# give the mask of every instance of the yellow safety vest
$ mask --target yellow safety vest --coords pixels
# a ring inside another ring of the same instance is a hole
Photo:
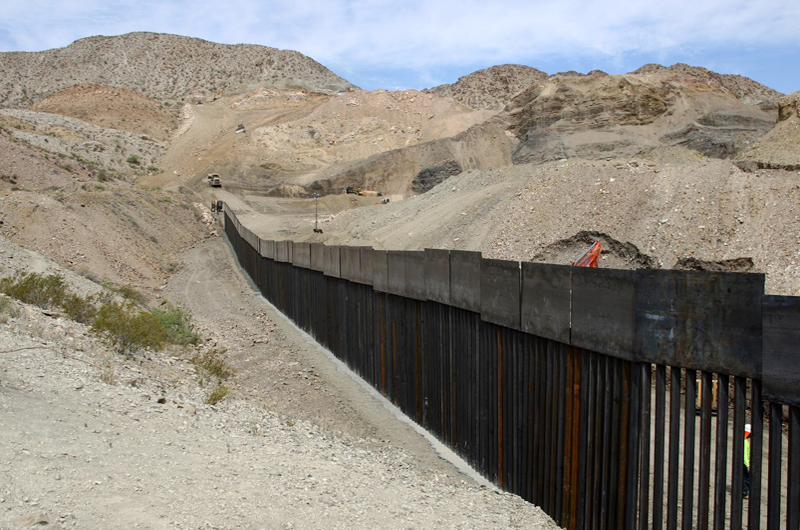
[[[744,453],[744,464],[749,470],[750,464],[751,446],[749,437],[745,440]]]

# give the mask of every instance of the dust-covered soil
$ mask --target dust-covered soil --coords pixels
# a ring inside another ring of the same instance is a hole
[[[429,444],[335,365],[321,350],[295,331],[251,290],[222,239],[214,238],[183,254],[184,265],[164,293],[174,300],[186,303],[207,340],[196,350],[141,354],[126,358],[110,351],[82,326],[52,313],[15,303],[0,316],[0,528],[249,528],[557,528],[541,510],[513,495],[480,486],[437,455]],[[238,373],[229,382],[231,396],[214,406],[204,403],[206,393],[187,357],[212,348],[226,349],[225,359]],[[30,266],[29,256],[15,264],[21,268]],[[11,245],[3,251],[23,255]]]
[[[159,141],[166,141],[177,126],[177,113],[174,106],[163,104],[129,89],[95,84],[96,85],[76,85],[59,91],[37,102],[30,107],[31,110],[72,117],[106,128],[111,128],[152,137]]]

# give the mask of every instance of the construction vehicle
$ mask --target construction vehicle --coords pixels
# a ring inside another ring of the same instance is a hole
[[[208,183],[210,187],[221,187],[221,183],[219,174],[208,174]]]
[[[218,212],[222,212],[223,210],[223,202],[220,200],[212,200],[211,203],[211,212],[213,213]]]
[[[584,267],[597,268],[598,266],[601,253],[601,242],[598,240],[577,260],[572,263],[573,266]]]
[[[245,133],[246,131],[245,127],[243,124],[239,124],[237,127],[235,132],[238,134],[241,133]]]
[[[364,196],[379,197],[383,195],[381,192],[370,190],[365,190],[361,188],[354,188],[351,186],[346,187],[346,194],[355,194],[360,196]]]

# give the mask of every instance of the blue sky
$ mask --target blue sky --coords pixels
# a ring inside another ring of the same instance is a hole
[[[60,0],[5,0],[0,7],[0,51],[38,51],[65,46],[75,40],[94,35],[118,35],[134,31],[173,33],[227,44],[248,43],[301,51],[349,81],[365,89],[419,89],[457,81],[458,77],[489,66],[508,63],[526,64],[551,74],[559,71],[600,69],[610,73],[625,73],[651,61],[667,65],[679,62],[705,67],[717,72],[744,75],[786,94],[800,89],[800,0],[517,0],[408,0],[404,2],[381,0],[189,0]]]

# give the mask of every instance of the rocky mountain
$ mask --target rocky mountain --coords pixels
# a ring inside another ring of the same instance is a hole
[[[727,90],[744,103],[750,105],[756,105],[766,110],[772,110],[777,108],[777,102],[782,94],[742,75],[719,74],[702,67],[691,66],[684,63],[677,63],[668,67],[652,63],[643,66],[631,73],[641,75],[656,74],[664,79],[679,82],[700,83],[695,86],[699,88],[706,86],[720,90]]]
[[[455,84],[444,84],[424,91],[445,97],[450,97],[461,103],[474,109],[502,109],[516,94],[534,84],[540,83],[547,79],[548,75],[540,70],[527,66],[511,64],[504,64],[480,70],[459,78]]]
[[[771,129],[774,123],[778,93],[745,78],[715,74],[705,69],[676,65],[668,68],[650,65],[631,74],[619,75],[555,75],[542,84],[531,86],[516,97],[506,109],[510,125],[520,142],[514,153],[514,163],[542,162],[567,158],[593,159],[614,156],[630,156],[656,149],[680,146],[710,157],[731,158]]]
[[[800,170],[800,114],[798,110],[800,106],[800,90],[780,99],[778,107],[778,121],[773,129],[758,140],[749,148],[742,151],[736,158],[736,164],[741,168],[751,171],[757,169],[784,169],[793,171]]]
[[[72,86],[97,84],[126,87],[157,100],[178,100],[190,94],[210,94],[255,86],[298,87],[314,92],[334,93],[356,88],[320,64],[298,52],[246,44],[230,45],[218,44],[199,39],[172,35],[138,32],[115,37],[95,36],[79,40],[66,47],[39,52],[9,52],[0,54],[0,105],[8,107],[27,107],[56,92]]]

